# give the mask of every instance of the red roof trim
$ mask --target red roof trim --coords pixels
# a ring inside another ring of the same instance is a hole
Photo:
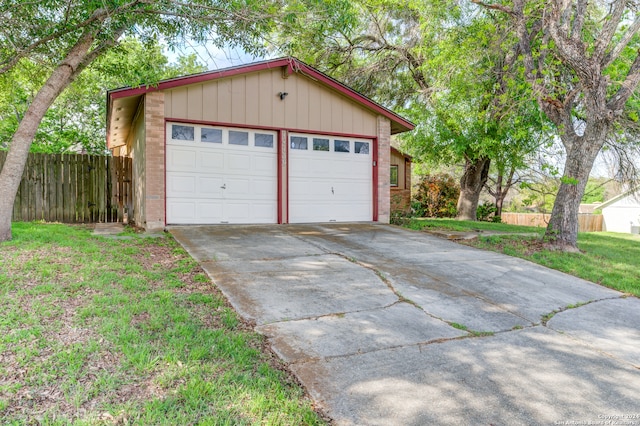
[[[156,86],[147,86],[135,88],[124,88],[111,90],[107,92],[109,100],[133,96],[159,90],[164,90],[181,86],[199,83],[222,78],[284,66],[288,66],[288,73],[300,72],[322,82],[328,86],[338,91],[395,122],[411,130],[416,126],[414,124],[388,109],[334,79],[294,58],[280,58],[271,60],[245,65],[176,78],[159,82]]]

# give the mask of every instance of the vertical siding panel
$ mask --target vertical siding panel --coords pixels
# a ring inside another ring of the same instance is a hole
[[[240,123],[244,124],[247,123],[246,110],[246,77],[243,75],[242,75],[231,78],[231,90],[232,94],[231,103],[231,119],[233,123]]]
[[[226,79],[218,82],[218,94],[217,98],[218,102],[218,119],[217,121],[225,123],[231,122],[231,83],[230,79]]]
[[[186,88],[177,88],[172,90],[172,94],[171,98],[172,104],[172,113],[171,118],[180,118],[187,119],[188,103],[188,94]]]
[[[217,98],[218,92],[217,82],[209,82],[203,85],[203,119],[207,121],[218,121],[218,102]]]
[[[165,117],[173,117],[172,110],[172,90],[168,90],[164,92],[165,100]]]
[[[296,100],[298,96],[297,83],[299,79],[296,75],[291,75],[286,79],[282,79],[282,91],[289,93],[289,94],[282,102],[278,96],[276,98],[284,110],[284,122],[286,127],[295,129],[299,128],[297,121],[297,115]]]
[[[276,93],[279,91],[274,90],[272,82],[272,76],[273,72],[269,71],[259,73],[259,87],[260,87],[258,104],[259,106],[259,119],[258,124],[260,125],[269,126],[274,125],[273,116],[273,102],[276,97]]]
[[[320,96],[319,100],[320,104],[320,131],[332,131],[333,129],[331,119],[332,121],[332,117],[331,106],[332,108],[331,95],[325,90],[320,90]]]
[[[260,124],[260,113],[259,109],[260,105],[260,98],[262,94],[260,91],[260,78],[258,73],[246,75],[246,83],[244,100],[245,110],[245,124]]]
[[[313,84],[308,84],[308,89],[309,105],[308,116],[309,114],[308,127],[311,129],[321,129],[322,117],[321,104],[320,100],[321,94],[319,89],[317,85]]]
[[[285,81],[287,80],[282,78],[281,70],[280,69],[273,71],[269,74],[271,82],[270,88],[273,95],[268,97],[271,110],[272,110],[272,122],[275,127],[285,127],[285,108],[284,104],[276,94],[279,92],[285,91]],[[293,75],[288,77],[288,79],[295,78]]]
[[[194,120],[202,120],[203,118],[202,103],[203,95],[202,91],[203,89],[201,84],[198,85],[187,87],[187,118]]]
[[[296,78],[296,123],[296,127],[301,129],[305,128],[309,128],[310,121],[309,116],[310,104],[309,85],[306,79],[300,78]]]
[[[345,101],[342,97],[333,95],[331,98],[330,110],[331,116],[330,124],[332,129],[339,132],[344,132],[343,121],[343,109]]]
[[[353,112],[357,107],[354,103],[349,101],[345,103],[341,119],[341,125],[344,131],[348,133],[352,133],[361,134],[361,132],[355,132],[353,121]]]

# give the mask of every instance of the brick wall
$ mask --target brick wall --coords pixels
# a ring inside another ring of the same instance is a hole
[[[409,213],[411,209],[411,193],[410,189],[401,189],[392,187],[390,191],[390,206],[391,212],[396,212]]]
[[[146,138],[145,142],[146,150],[145,185],[146,189],[145,198],[146,209],[144,223],[140,224],[148,231],[161,230],[165,225],[165,170],[164,97],[164,92],[150,92],[145,95],[145,132]]]
[[[389,119],[383,116],[378,116],[377,120],[378,130],[378,161],[377,163],[378,177],[377,187],[378,191],[378,222],[383,223],[389,223],[390,217],[390,132],[391,128]]]

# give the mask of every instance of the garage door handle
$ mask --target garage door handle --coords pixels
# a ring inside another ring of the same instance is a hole
[[[332,186],[331,191],[333,195],[334,193],[334,189]]]
[[[220,188],[222,189],[226,189],[226,184],[227,183],[223,184]]]

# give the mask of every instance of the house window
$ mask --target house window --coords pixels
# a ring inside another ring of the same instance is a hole
[[[307,138],[305,137],[291,136],[290,141],[291,145],[291,149],[307,150]]]
[[[329,151],[329,139],[318,138],[314,138],[313,141],[313,150],[316,151]]]
[[[398,186],[398,165],[391,165],[390,168],[390,185],[396,187]]]
[[[194,141],[194,127],[190,126],[176,125],[172,125],[172,139],[177,140]]]
[[[272,148],[274,143],[274,141],[273,143],[274,138],[272,134],[268,134],[256,133],[255,136],[255,146],[257,147],[261,147]]]
[[[350,151],[350,142],[345,140],[335,140],[334,143],[334,152],[344,152],[349,153]]]
[[[242,145],[247,146],[248,144],[248,132],[234,131],[229,131],[229,144],[234,145]]]
[[[222,143],[222,130],[220,129],[205,128],[201,128],[201,141],[209,143]]]

